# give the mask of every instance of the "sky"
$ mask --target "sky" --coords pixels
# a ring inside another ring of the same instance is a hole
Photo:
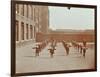
[[[66,7],[61,7],[53,6],[49,6],[49,24],[50,28],[54,30],[59,29],[68,29],[83,30],[90,29],[94,29],[94,9],[86,8],[78,8],[72,7],[70,10]]]

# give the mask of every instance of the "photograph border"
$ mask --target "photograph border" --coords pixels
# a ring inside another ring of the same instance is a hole
[[[28,1],[11,1],[11,77],[19,76],[23,76],[36,75],[52,74],[69,73],[76,73],[77,71],[77,73],[81,72],[79,73],[84,72],[90,72],[97,71],[97,6],[95,5],[89,5],[77,4],[73,4],[61,3],[57,3],[43,2]],[[15,51],[16,53],[15,49],[16,45],[15,41],[16,43],[15,38],[15,25],[14,27],[15,23],[15,17],[16,19],[15,12],[15,4],[27,4],[42,5],[55,6],[66,7],[64,6],[68,7],[72,7],[87,8],[93,8],[94,10],[94,17],[95,15],[94,19],[95,33],[95,69],[90,69],[76,70],[69,70],[57,71],[43,72],[34,72],[20,73],[16,73],[16,54]]]

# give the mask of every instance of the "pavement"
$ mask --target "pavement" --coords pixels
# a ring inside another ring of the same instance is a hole
[[[78,50],[73,47],[70,47],[70,51],[68,56],[66,56],[66,54],[64,46],[63,47],[62,43],[57,43],[57,44],[54,56],[52,59],[50,56],[50,54],[48,50],[50,47],[50,43],[41,51],[40,56],[36,57],[35,56],[35,51],[33,48],[32,50],[33,44],[29,44],[22,47],[17,47],[16,50],[16,72],[19,73],[34,72],[40,72],[55,71],[69,70],[73,70],[88,69],[93,69],[94,67],[94,60],[95,54],[94,56],[95,50],[93,46],[92,45],[92,49],[91,47],[87,49],[86,56],[85,58],[77,51]]]

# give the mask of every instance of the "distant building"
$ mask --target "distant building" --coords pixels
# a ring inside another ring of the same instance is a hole
[[[95,40],[95,31],[93,30],[79,30],[65,29],[67,30],[63,29],[58,29],[60,30],[48,30],[50,31],[48,35],[48,38],[52,38],[58,41],[60,41],[64,40],[68,42],[74,41],[83,42],[81,41],[94,42]]]
[[[37,32],[36,37],[36,41],[39,42],[45,41],[47,37],[45,36],[48,34],[49,22],[49,15],[48,6],[39,6],[39,32]]]
[[[40,37],[37,37],[37,33],[43,33],[41,34],[46,33],[47,33],[48,25],[48,7],[46,6],[29,5],[25,4],[16,4],[16,45],[22,45],[24,44],[36,42],[36,40]]]

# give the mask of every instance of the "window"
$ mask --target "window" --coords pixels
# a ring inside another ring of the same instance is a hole
[[[24,24],[25,23],[21,22],[21,37],[23,41],[24,39]]]
[[[28,39],[28,24],[26,24],[26,39]]]
[[[31,19],[33,19],[33,8],[31,4]]]
[[[39,7],[37,10],[37,17],[39,23],[39,16],[40,18],[39,13]]]
[[[20,5],[16,4],[16,14],[20,13],[19,12],[19,6]]]
[[[26,17],[28,17],[28,4],[26,7],[26,13],[27,11]]]
[[[20,40],[19,39],[19,23],[16,19],[16,41]]]
[[[39,22],[39,8],[37,7],[35,8],[34,9],[34,21]]]
[[[34,25],[34,39],[36,36],[36,29]]]
[[[22,5],[21,10],[21,15],[25,16],[24,15],[24,5]]]
[[[33,29],[31,24],[30,26],[30,36],[31,40],[33,36]]]
[[[36,8],[34,8],[34,21],[36,21]]]

